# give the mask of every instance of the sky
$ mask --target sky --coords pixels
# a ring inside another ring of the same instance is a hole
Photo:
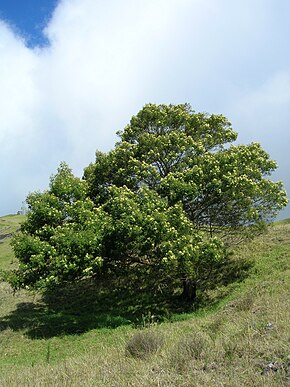
[[[237,143],[260,142],[263,147],[278,164],[279,168],[272,176],[273,181],[282,180],[288,193],[290,193],[290,153],[288,149],[290,145],[290,4],[289,0],[50,0],[0,0],[0,216],[18,212],[29,192],[42,191],[48,187],[49,179],[62,161],[66,161],[77,176],[82,176],[83,169],[95,159],[95,150],[110,151],[117,140],[116,132],[124,128],[131,118],[147,103],[190,103],[195,111],[225,115],[239,134]],[[290,217],[290,205],[280,213],[280,218]]]

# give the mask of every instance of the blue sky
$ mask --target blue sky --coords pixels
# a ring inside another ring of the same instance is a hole
[[[127,124],[131,116],[137,113],[145,103],[178,103],[189,102],[196,111],[224,114],[232,123],[234,129],[239,133],[238,142],[243,144],[258,140],[280,167],[273,176],[273,180],[283,180],[286,188],[290,192],[289,164],[290,126],[290,2],[285,0],[61,0],[0,0],[0,174],[2,183],[0,193],[0,215],[16,212],[29,192],[46,189],[51,174],[55,172],[61,161],[67,161],[77,175],[81,176],[84,167],[94,160],[95,150],[109,151],[116,141],[115,133]],[[290,217],[289,205],[279,217]]]
[[[48,23],[57,4],[57,0],[0,0],[0,18],[5,20],[15,32],[24,36],[26,40],[26,44],[30,47],[39,46],[43,46],[49,44],[48,40],[44,35],[42,31]]]

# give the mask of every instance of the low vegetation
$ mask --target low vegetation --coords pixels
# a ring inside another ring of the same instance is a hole
[[[127,289],[126,297],[121,283],[114,279],[114,288],[106,287],[105,281],[96,285],[86,279],[75,288],[73,284],[48,292],[20,290],[14,294],[6,282],[0,282],[0,386],[28,386],[56,385],[67,386],[230,386],[286,386],[289,381],[289,323],[290,319],[289,290],[290,220],[271,225],[267,232],[248,244],[236,246],[233,259],[242,259],[252,263],[243,279],[207,291],[198,308],[181,314],[176,305],[159,304],[159,300],[144,299],[144,292],[138,293],[138,289]],[[24,217],[18,216],[0,217],[0,270],[4,271],[16,265],[16,261],[9,243],[13,232],[17,230]]]

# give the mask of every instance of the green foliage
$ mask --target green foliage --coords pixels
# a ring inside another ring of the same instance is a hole
[[[104,200],[111,185],[121,186],[125,185],[136,192],[142,185],[154,190],[163,197],[168,198],[169,204],[182,203],[184,209],[195,228],[209,231],[211,235],[216,233],[223,236],[237,231],[239,235],[251,226],[251,234],[260,230],[264,223],[272,219],[287,202],[286,195],[280,182],[275,183],[266,178],[276,167],[276,163],[270,159],[268,154],[257,143],[227,146],[237,138],[226,118],[221,115],[208,115],[194,112],[189,105],[160,105],[148,104],[133,118],[123,132],[119,132],[121,140],[109,154],[97,154],[96,163],[85,170],[85,178],[89,184],[89,194],[95,202]]]
[[[213,288],[220,282],[220,273],[229,265],[230,257],[224,248],[242,236],[254,235],[288,202],[281,183],[274,183],[266,177],[277,167],[259,144],[241,145],[229,145],[238,137],[224,116],[195,113],[188,104],[180,105],[160,105],[148,104],[135,116],[120,134],[120,141],[110,153],[96,152],[96,161],[85,169],[83,181],[76,177],[65,163],[61,164],[56,175],[51,177],[49,189],[42,193],[37,192],[29,195],[27,201],[29,212],[19,234],[13,238],[13,247],[20,264],[18,269],[10,274],[10,282],[14,288],[30,286],[45,286],[92,277],[98,280],[105,276],[148,278],[154,292],[167,290],[168,298],[181,293],[187,299],[195,300],[198,293]]]
[[[125,187],[121,188],[115,187],[111,190],[112,196],[103,207],[111,217],[111,222],[109,227],[106,231],[105,245],[106,247],[106,256],[110,257],[115,264],[120,261],[120,265],[124,264],[128,261],[129,265],[133,263],[137,263],[154,269],[158,266],[165,266],[170,265],[170,270],[180,267],[180,260],[185,262],[196,259],[198,252],[198,247],[201,241],[198,235],[193,235],[191,224],[183,213],[182,208],[178,205],[171,207],[168,206],[167,201],[159,197],[155,192],[145,188],[141,189],[135,194]]]
[[[43,193],[30,194],[27,199],[29,210],[27,217],[21,228],[21,233],[15,235],[12,242],[15,254],[20,263],[18,270],[11,274],[11,281],[14,287],[33,286],[44,286],[54,283],[76,279],[97,273],[102,265],[102,259],[100,255],[100,241],[106,216],[100,209],[96,209],[92,201],[85,196],[86,190],[86,183],[75,177],[64,162],[60,167],[57,174],[51,178],[50,189]]]

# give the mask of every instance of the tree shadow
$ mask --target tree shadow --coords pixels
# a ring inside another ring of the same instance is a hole
[[[188,303],[180,298],[181,289],[177,289],[177,283],[169,279],[160,287],[156,278],[148,276],[139,276],[137,272],[124,274],[120,276],[85,279],[77,282],[51,288],[44,291],[40,300],[36,302],[22,302],[18,304],[15,310],[0,319],[0,332],[9,328],[15,331],[23,331],[26,336],[33,339],[48,338],[57,336],[81,334],[89,330],[105,328],[113,329],[123,325],[145,325],[149,323],[167,320],[174,314],[190,312],[197,309],[219,301],[208,299],[205,291],[201,287],[198,293],[198,298],[193,302]],[[227,284],[244,279],[250,265],[232,262],[231,266],[220,267],[219,270],[215,270],[215,282],[219,284]],[[173,292],[173,287],[178,290]],[[216,277],[218,272],[220,278]],[[203,285],[208,287],[208,283]]]
[[[80,334],[95,328],[115,328],[123,325],[144,323],[147,317],[161,319],[168,315],[169,305],[162,296],[154,292],[150,292],[139,283],[139,289],[135,281],[129,285],[116,278],[107,278],[106,281],[97,281],[92,278],[63,286],[56,286],[52,289],[48,289],[43,293],[40,302],[20,302],[14,311],[0,319],[0,332],[9,328],[15,331],[24,331],[24,334],[33,339],[46,338],[64,335]]]
[[[237,284],[245,280],[249,275],[250,270],[254,267],[254,260],[250,259],[247,257],[237,259],[230,252],[224,260],[213,266],[209,277],[200,283],[200,288],[205,290],[199,293],[198,302],[199,307],[208,309],[210,308],[214,309],[234,289],[231,285]]]

